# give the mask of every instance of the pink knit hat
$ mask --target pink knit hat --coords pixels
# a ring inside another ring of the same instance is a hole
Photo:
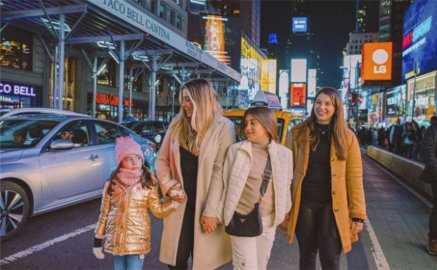
[[[116,143],[115,148],[116,158],[117,164],[121,164],[120,163],[123,159],[124,158],[129,155],[134,154],[140,156],[144,161],[143,151],[142,153],[141,147],[138,143],[133,140],[130,136],[124,136],[126,137],[122,137],[116,138]]]

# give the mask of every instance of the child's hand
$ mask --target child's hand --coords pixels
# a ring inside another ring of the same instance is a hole
[[[102,259],[100,260],[104,259],[105,255],[103,252],[103,247],[93,247],[93,252],[95,256],[98,259]]]
[[[180,203],[184,202],[186,199],[186,197],[183,191],[180,187],[179,185],[175,185],[169,190],[167,194],[171,197],[171,199]]]

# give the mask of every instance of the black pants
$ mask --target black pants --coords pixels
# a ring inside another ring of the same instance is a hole
[[[432,183],[433,203],[433,209],[430,217],[429,226],[429,235],[428,233],[429,240],[433,240],[437,239],[437,181],[435,181]]]
[[[320,258],[322,269],[339,269],[339,261],[342,248],[340,239],[334,216],[333,215],[331,205],[322,207],[312,207],[301,205],[296,226],[296,235],[298,242],[300,255],[299,266],[300,269],[316,269],[316,262],[317,252],[320,252],[319,256]]]
[[[176,266],[167,265],[170,270],[186,270],[188,267],[188,262],[189,258],[193,255],[194,239],[194,227],[195,209],[194,205],[191,206],[187,204],[184,215],[181,233],[179,241],[177,254],[176,261]]]

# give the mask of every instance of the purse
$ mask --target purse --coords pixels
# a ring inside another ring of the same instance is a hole
[[[260,189],[260,198],[258,202],[254,206],[253,210],[249,213],[245,215],[239,213],[235,211],[230,222],[225,228],[225,232],[230,235],[234,236],[247,237],[251,237],[258,236],[262,234],[262,221],[261,216],[259,210],[259,205],[267,189],[272,173],[271,168],[270,157],[268,156],[266,164],[262,178],[262,183]]]

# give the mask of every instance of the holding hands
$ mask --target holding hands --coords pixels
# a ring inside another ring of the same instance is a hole
[[[203,231],[208,234],[213,232],[216,230],[219,223],[219,222],[218,218],[214,217],[209,217],[202,215],[200,219],[200,221],[202,228]]]
[[[181,188],[179,184],[176,184],[168,190],[167,195],[172,199],[172,203],[174,207],[175,208],[179,207],[181,203],[182,203],[186,200],[186,196],[184,192]]]

